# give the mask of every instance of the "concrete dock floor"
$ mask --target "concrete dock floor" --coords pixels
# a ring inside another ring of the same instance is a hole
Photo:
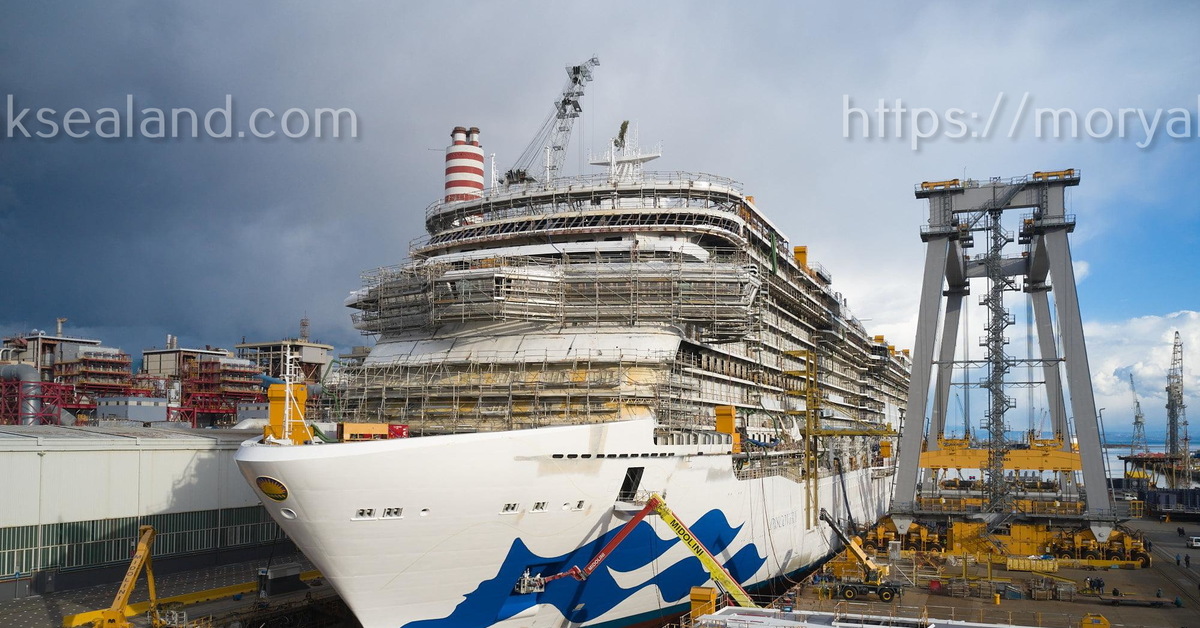
[[[111,605],[119,583],[101,585],[16,599],[0,603],[0,628],[61,628],[63,616],[107,608]],[[266,561],[260,559],[251,561],[170,574],[156,575],[156,590],[161,598],[256,581],[258,568],[264,566]],[[292,562],[301,564],[305,570],[312,569],[311,563],[299,553],[274,557],[272,564]],[[131,602],[146,601],[148,597],[144,573],[131,597]],[[186,609],[191,617],[203,617],[206,613]],[[252,605],[255,597],[246,595],[243,605]]]
[[[1000,624],[1077,628],[1082,617],[1090,613],[1101,614],[1117,627],[1200,627],[1200,549],[1187,549],[1176,528],[1183,526],[1188,535],[1200,535],[1200,522],[1164,522],[1140,520],[1127,523],[1131,527],[1142,531],[1151,542],[1154,564],[1150,569],[1097,571],[1062,569],[1056,575],[1076,581],[1082,590],[1085,578],[1103,576],[1108,594],[1113,587],[1128,595],[1152,599],[1160,588],[1166,605],[1160,608],[1113,606],[1096,597],[1078,594],[1074,601],[1002,600],[998,606],[989,598],[934,595],[925,590],[907,588],[894,604],[883,604],[874,599],[851,602],[817,599],[813,588],[808,586],[796,602],[797,607],[871,614],[983,621]],[[7,628],[60,628],[63,616],[109,607],[118,585],[114,583],[24,598],[0,603],[0,626]],[[258,560],[156,577],[160,598],[254,581],[264,561]],[[192,618],[253,605],[253,595],[241,601],[226,600],[186,609]],[[994,577],[1027,580],[1035,575],[993,568]],[[312,565],[300,554],[276,557],[273,562],[298,562],[310,570]],[[147,596],[144,575],[130,600],[143,601]],[[1186,556],[1191,551],[1194,563],[1189,567],[1175,564],[1175,555]],[[1184,606],[1177,608],[1173,603],[1177,595]],[[315,591],[322,596],[333,592]],[[291,600],[285,595],[279,601]]]
[[[1115,586],[1122,594],[1145,598],[1155,598],[1159,588],[1166,603],[1163,607],[1114,606],[1095,596],[1076,594],[1074,601],[1018,599],[1002,599],[997,606],[991,597],[955,597],[907,587],[893,604],[883,604],[875,598],[852,602],[818,599],[813,587],[806,587],[803,594],[796,599],[796,607],[831,611],[841,609],[847,612],[908,617],[926,616],[931,619],[954,619],[1016,625],[1078,628],[1083,616],[1090,613],[1103,615],[1113,626],[1134,627],[1200,627],[1200,549],[1189,549],[1184,546],[1186,537],[1179,537],[1176,530],[1181,526],[1190,534],[1200,535],[1200,522],[1163,522],[1139,520],[1127,522],[1131,528],[1143,531],[1152,544],[1153,564],[1150,569],[1092,571],[1080,569],[1061,569],[1056,575],[1074,580],[1081,591],[1087,577],[1103,577],[1108,598]],[[1010,578],[1014,581],[1034,579],[1037,575],[993,568],[993,577]],[[1176,553],[1185,556],[1191,551],[1193,562],[1190,568],[1175,563]],[[955,577],[957,569],[948,569],[947,577]],[[1174,600],[1178,595],[1183,607],[1175,607]],[[981,568],[974,573],[981,574],[986,571]]]

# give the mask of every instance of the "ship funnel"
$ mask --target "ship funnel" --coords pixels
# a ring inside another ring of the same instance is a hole
[[[479,142],[479,129],[475,127],[467,128],[459,126],[454,128],[451,135],[453,143],[446,149],[445,184],[445,202],[473,200],[480,197],[484,188],[484,154]]]

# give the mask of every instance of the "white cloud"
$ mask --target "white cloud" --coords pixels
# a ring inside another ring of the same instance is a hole
[[[1164,427],[1166,423],[1165,392],[1167,371],[1170,366],[1175,332],[1179,331],[1184,348],[1184,381],[1185,403],[1200,408],[1195,402],[1200,392],[1200,370],[1194,356],[1189,363],[1189,351],[1195,356],[1200,348],[1200,312],[1185,310],[1165,315],[1150,315],[1112,323],[1085,323],[1085,330],[1097,407],[1105,407],[1106,422],[1110,428],[1119,425],[1127,427],[1132,425],[1133,399],[1128,377],[1132,373],[1148,426]]]
[[[1090,271],[1090,265],[1087,261],[1081,260],[1073,260],[1073,267],[1076,283],[1083,281],[1088,275]]]

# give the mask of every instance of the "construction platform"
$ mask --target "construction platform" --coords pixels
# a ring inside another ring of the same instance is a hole
[[[0,626],[7,628],[62,628],[64,617],[110,607],[119,583],[114,582],[85,588],[26,597],[0,603]],[[250,625],[245,620],[250,616],[265,616],[277,611],[296,610],[305,605],[340,603],[329,584],[311,582],[306,590],[272,596],[264,600],[257,597],[254,591],[224,594],[211,601],[178,607],[191,619],[228,617],[237,622],[240,615],[242,625]],[[258,569],[267,563],[263,559],[162,575],[155,578],[160,600],[179,596],[202,597],[200,593],[230,591],[257,580]],[[306,570],[314,569],[308,560],[298,553],[275,557],[271,563],[298,563]],[[131,597],[132,603],[148,599],[145,580],[141,578]],[[351,628],[359,625],[351,617],[342,622],[318,624],[311,622],[305,625],[343,626]],[[136,625],[146,625],[145,616],[129,618]],[[227,625],[219,621],[214,626]]]
[[[830,597],[828,588],[806,582],[771,604],[785,621],[785,611],[820,611],[840,616],[841,626],[859,616],[913,620],[902,625],[945,625],[946,620],[963,623],[957,625],[1040,626],[1059,628],[1079,628],[1087,615],[1102,615],[1111,625],[1128,627],[1200,625],[1200,549],[1188,549],[1185,544],[1190,534],[1200,535],[1200,525],[1184,526],[1186,535],[1179,536],[1176,523],[1132,519],[1125,525],[1143,532],[1152,543],[1153,565],[1145,569],[1062,569],[1052,574],[1009,570],[993,565],[989,584],[986,565],[972,565],[967,568],[969,586],[961,586],[960,566],[947,568],[939,579],[941,593],[930,592],[928,572],[916,578],[923,586],[904,586],[901,596],[892,603],[882,603],[874,598],[849,601]],[[1038,591],[1070,591],[1061,599],[1033,599],[1028,582],[1040,579],[1047,584]],[[1088,591],[1088,578],[1104,580],[1104,593]],[[717,627],[724,624],[685,619],[681,625]],[[1182,562],[1190,551],[1195,562],[1189,567]],[[953,591],[949,583],[952,579],[960,581],[959,591]],[[816,614],[808,620],[811,625],[821,625]],[[864,625],[886,625],[864,618]],[[1181,564],[1176,565],[1176,555],[1180,556]],[[998,604],[994,592],[1001,593]]]

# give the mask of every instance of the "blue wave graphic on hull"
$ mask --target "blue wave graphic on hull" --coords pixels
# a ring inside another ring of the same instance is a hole
[[[479,584],[447,617],[408,623],[410,628],[453,628],[486,626],[511,617],[538,604],[555,606],[570,622],[583,623],[599,617],[642,588],[656,586],[661,590],[663,599],[669,602],[684,598],[693,586],[699,586],[709,579],[699,560],[689,557],[657,573],[647,581],[630,588],[620,587],[606,567],[618,572],[628,572],[647,566],[679,542],[679,538],[659,539],[648,522],[641,522],[587,581],[580,582],[568,577],[548,583],[544,592],[519,595],[514,592],[515,585],[527,568],[531,574],[550,575],[564,571],[575,565],[582,567],[619,531],[620,525],[596,540],[564,555],[543,558],[532,552],[519,537],[514,541],[496,576]],[[719,554],[731,544],[743,526],[732,527],[721,511],[712,509],[689,528],[713,554]],[[744,582],[767,561],[751,542],[734,554],[724,566],[737,581]]]

